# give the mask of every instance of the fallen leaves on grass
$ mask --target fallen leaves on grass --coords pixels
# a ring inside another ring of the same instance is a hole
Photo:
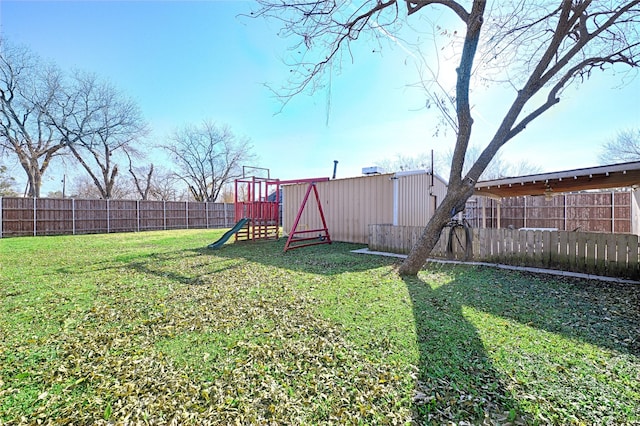
[[[368,359],[345,340],[339,327],[316,316],[311,309],[315,301],[293,289],[288,283],[293,277],[275,269],[247,266],[243,274],[226,270],[198,286],[172,283],[172,291],[162,300],[144,299],[144,290],[137,286],[102,284],[98,300],[73,327],[67,327],[46,344],[56,346],[57,356],[46,363],[27,366],[40,390],[28,413],[8,412],[15,423],[50,422],[99,423],[200,424],[345,424],[368,423],[403,424],[411,418],[410,395],[406,386],[407,380],[395,366]],[[208,349],[216,341],[228,345]],[[231,336],[227,340],[215,336]]]

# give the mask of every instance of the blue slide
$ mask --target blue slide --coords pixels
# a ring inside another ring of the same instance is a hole
[[[212,249],[217,249],[221,248],[230,237],[241,229],[249,222],[249,218],[243,218],[235,224],[233,228],[226,232],[221,238],[214,242],[208,245],[207,248]]]

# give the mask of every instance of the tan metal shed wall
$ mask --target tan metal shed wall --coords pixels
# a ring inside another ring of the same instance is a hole
[[[394,174],[374,175],[320,182],[316,183],[330,235],[332,240],[368,244],[369,224],[393,224],[394,194]],[[425,226],[434,211],[430,204],[429,187],[432,178],[426,174],[399,176],[397,180],[398,188],[398,225],[411,226]],[[308,187],[308,184],[283,185],[283,229],[286,235],[290,232],[300,205]],[[298,224],[298,230],[315,229],[321,228],[321,223],[313,191]],[[436,176],[432,193],[439,205],[446,192],[446,184]]]
[[[435,209],[442,201],[446,194],[447,186],[441,179],[436,176],[433,177],[433,187],[430,188],[432,176],[425,173],[398,177],[398,226],[425,226],[433,214]]]

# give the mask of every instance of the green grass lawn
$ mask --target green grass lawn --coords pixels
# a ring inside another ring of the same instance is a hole
[[[122,423],[175,424],[396,424],[640,424],[640,285],[617,284],[553,277],[479,267],[430,264],[417,278],[400,278],[395,271],[393,259],[349,253],[358,245],[335,243],[282,253],[284,242],[227,244],[222,250],[207,250],[206,245],[219,237],[223,231],[192,230],[148,233],[0,239],[0,424],[118,424]]]

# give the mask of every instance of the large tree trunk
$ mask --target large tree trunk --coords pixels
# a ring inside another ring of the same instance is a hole
[[[40,191],[42,183],[42,177],[39,172],[36,171],[32,173],[29,171],[27,171],[28,177],[28,192],[27,196],[29,197],[40,198]]]
[[[411,251],[409,255],[399,268],[400,275],[416,275],[427,261],[428,257],[440,238],[441,232],[444,227],[451,219],[456,214],[463,210],[466,202],[473,193],[473,185],[468,185],[462,184],[455,187],[449,187],[445,197],[432,216],[418,241]]]
[[[469,101],[469,93],[470,81],[474,58],[479,41],[486,1],[474,0],[471,11],[468,15],[464,15],[467,29],[459,67],[457,69],[456,100],[456,108],[458,128],[455,147],[452,162],[447,194],[429,222],[422,235],[399,270],[401,275],[416,275],[426,262],[429,255],[439,239],[442,229],[454,215],[464,210],[467,199],[473,194],[474,184],[482,170],[487,166],[488,160],[477,174],[471,174],[462,179],[465,158],[471,135],[473,121]]]
[[[32,159],[21,156],[20,159],[20,163],[27,176],[27,196],[30,197],[40,198],[40,191],[42,183],[42,175],[38,166],[37,160],[32,162]]]

